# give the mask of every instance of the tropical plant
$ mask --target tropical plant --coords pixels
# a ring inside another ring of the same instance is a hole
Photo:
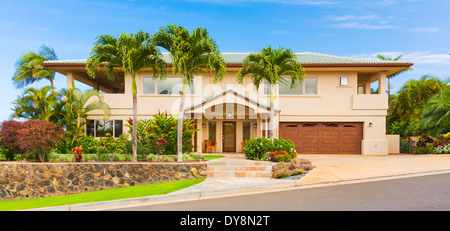
[[[388,103],[392,102],[391,101],[391,95],[390,91],[391,87],[390,81],[392,77],[393,78],[407,71],[413,70],[413,68],[412,67],[408,67],[404,69],[391,75],[387,76],[388,84]],[[393,58],[381,55],[382,54],[378,54],[377,56],[380,60],[387,61],[397,61],[401,59],[402,57],[402,55],[400,55],[395,58]]]
[[[188,30],[181,26],[170,24],[160,29],[153,37],[155,44],[167,50],[172,58],[172,72],[176,75],[182,75],[183,79],[183,89],[181,93],[181,97],[178,116],[177,143],[177,147],[178,161],[182,161],[182,146],[183,142],[182,132],[182,128],[184,116],[184,103],[187,86],[191,86],[193,83],[195,74],[202,71],[206,72],[207,71],[214,70],[215,73],[213,81],[215,83],[222,81],[226,73],[225,61],[221,56],[217,44],[209,35],[206,29],[199,27],[194,29],[191,34]]]
[[[389,105],[387,116],[387,130],[391,135],[396,130],[398,131],[400,125],[408,130],[403,130],[404,136],[419,135],[425,132],[438,134],[447,130],[449,125],[445,125],[447,120],[444,119],[440,121],[440,127],[437,127],[434,123],[438,121],[438,116],[445,116],[445,105],[447,105],[446,94],[446,89],[449,88],[447,81],[443,81],[433,76],[426,75],[417,80],[413,79],[406,82],[398,92],[397,95],[392,96],[393,101]]]
[[[108,80],[114,80],[114,70],[116,67],[120,68],[126,73],[131,74],[132,86],[133,108],[133,132],[132,137],[133,161],[137,161],[137,95],[136,76],[141,71],[147,68],[151,68],[154,78],[164,75],[166,64],[163,60],[160,52],[152,42],[149,34],[142,31],[135,34],[123,32],[118,38],[108,35],[100,35],[95,42],[89,58],[88,57],[86,68],[89,75],[94,79],[96,75],[95,73],[102,65],[105,69]]]
[[[58,121],[57,116],[57,112],[54,108],[60,98],[59,94],[54,94],[50,93],[50,86],[46,86],[41,89],[29,88],[25,90],[23,94],[18,96],[16,100],[11,103],[15,106],[12,110],[15,112],[10,117],[17,118],[32,119],[36,119],[48,121],[56,123]]]
[[[42,44],[38,53],[30,52],[22,56],[16,63],[16,70],[12,79],[14,85],[18,88],[22,88],[37,81],[44,79],[46,79],[50,81],[52,93],[56,94],[54,86],[54,81],[55,73],[54,71],[39,65],[45,61],[52,60],[57,60],[58,58],[55,52],[51,47]]]
[[[116,138],[112,137],[110,133],[107,133],[104,137],[100,139],[100,141],[101,149],[100,147],[102,153],[98,153],[101,157],[103,153],[104,158],[100,158],[102,159],[106,159],[105,158],[110,161],[116,160],[115,159],[117,154],[127,154],[128,133],[123,133],[118,137]]]
[[[437,78],[429,75],[425,75],[418,80],[410,80],[405,83],[399,91],[397,97],[396,104],[392,108],[393,113],[396,113],[400,119],[413,118],[420,118],[422,110],[425,106],[430,98],[438,94],[442,89],[445,83]]]
[[[74,156],[74,161],[79,162],[81,162],[83,155],[84,150],[80,147],[76,147],[71,150],[71,151]]]
[[[421,126],[426,129],[432,130],[434,134],[439,134],[443,133],[450,132],[450,86],[447,85],[440,93],[430,98],[426,105],[423,109],[421,115],[422,117],[421,122]]]
[[[270,118],[268,134],[269,134],[269,139],[273,139],[274,121],[275,88],[277,84],[282,83],[286,84],[290,82],[290,88],[293,89],[299,85],[303,81],[304,69],[297,60],[296,55],[290,49],[280,48],[275,50],[270,47],[267,48],[263,48],[261,52],[249,54],[244,60],[242,70],[241,68],[237,74],[237,82],[243,85],[244,78],[249,75],[251,80],[256,88],[258,89],[260,85],[265,82],[270,85],[271,90],[270,97]],[[284,77],[289,77],[290,81]]]
[[[157,112],[159,113],[153,115],[153,119],[143,120],[138,120],[138,145],[142,148],[141,150],[147,153],[173,154],[177,153],[177,118],[171,114]],[[192,141],[192,135],[198,130],[194,128],[197,123],[190,119],[183,121],[183,129],[182,136],[183,140],[182,149],[182,153],[189,153],[192,149],[193,146]],[[124,126],[128,126],[132,131],[131,121]],[[160,150],[157,149],[159,145]]]
[[[110,114],[110,109],[108,105],[103,101],[103,95],[95,90],[87,90],[83,92],[81,90],[74,88],[67,89],[63,89],[61,92],[64,100],[60,101],[57,107],[61,117],[60,125],[64,127],[66,131],[65,139],[68,139],[68,143],[72,144],[73,147],[78,145],[78,140],[83,133],[83,126],[87,117],[87,113],[94,110],[99,110],[103,111],[104,115],[104,120],[108,118]],[[92,97],[96,98],[96,100],[91,100]]]

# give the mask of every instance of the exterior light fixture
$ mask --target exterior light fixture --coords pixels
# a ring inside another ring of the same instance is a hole
[[[369,122],[369,127],[373,127],[374,124],[371,122]]]
[[[206,128],[206,124],[204,123],[202,123],[202,128]]]
[[[257,123],[254,123],[253,126],[255,128],[257,128]]]
[[[348,86],[349,84],[349,77],[340,77],[340,85],[343,86]]]
[[[227,112],[227,118],[232,118],[232,112]]]

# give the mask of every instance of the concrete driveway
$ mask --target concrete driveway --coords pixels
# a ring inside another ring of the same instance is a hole
[[[371,179],[385,177],[401,176],[411,174],[430,173],[450,170],[450,155],[420,155],[398,154],[399,155],[377,156],[349,155],[299,155],[300,158],[304,158],[310,160],[316,168],[311,172],[296,183],[299,185],[306,185],[328,183],[336,183],[344,181]]]

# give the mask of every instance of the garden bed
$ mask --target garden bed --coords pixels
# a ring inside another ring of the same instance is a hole
[[[315,167],[310,163],[312,162],[306,159],[298,158],[294,159],[289,162],[280,162],[275,165],[272,169],[273,173],[273,178],[280,179],[293,179],[300,178],[305,175]]]

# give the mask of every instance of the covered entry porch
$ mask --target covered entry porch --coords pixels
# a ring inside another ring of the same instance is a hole
[[[185,108],[185,118],[193,118],[197,123],[197,129],[199,129],[194,138],[195,145],[194,152],[199,153],[242,153],[242,149],[245,144],[245,141],[249,139],[268,135],[268,126],[270,111],[270,107],[267,105],[238,92],[233,89],[228,89],[208,98],[197,104]],[[276,119],[275,123],[278,123],[277,117],[279,110],[275,110]],[[278,134],[277,127],[273,134]]]

